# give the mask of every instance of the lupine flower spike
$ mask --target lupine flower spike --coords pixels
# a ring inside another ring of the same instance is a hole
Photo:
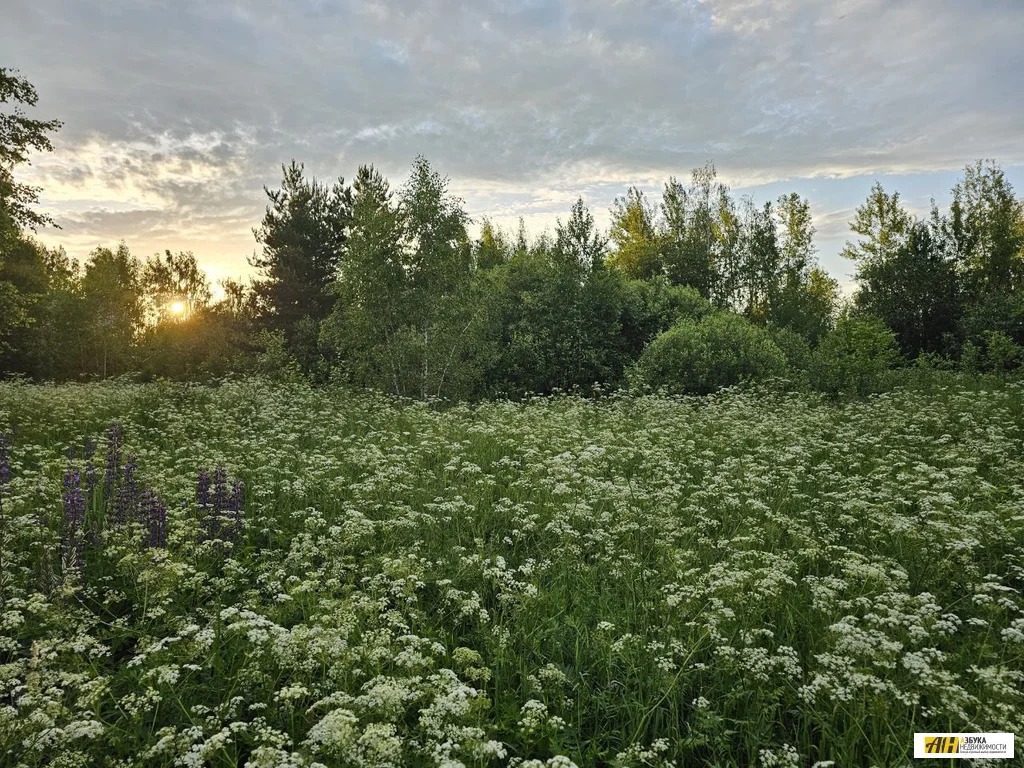
[[[64,515],[62,530],[62,560],[65,570],[72,568],[80,569],[84,566],[82,530],[85,520],[85,502],[81,487],[81,478],[78,470],[69,468],[64,477],[63,507]]]

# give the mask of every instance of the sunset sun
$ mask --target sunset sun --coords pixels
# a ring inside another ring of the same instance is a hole
[[[184,315],[186,311],[186,306],[184,302],[180,301],[173,301],[169,306],[169,310],[172,315],[180,317]]]

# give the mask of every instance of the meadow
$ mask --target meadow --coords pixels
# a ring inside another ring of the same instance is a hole
[[[243,378],[215,386],[116,383],[50,386],[0,383],[0,682],[0,766],[398,766],[552,768],[599,766],[909,766],[913,731],[1024,731],[1024,383],[952,378],[857,400],[832,402],[817,394],[732,389],[705,398],[611,395],[588,400],[570,396],[452,406]]]

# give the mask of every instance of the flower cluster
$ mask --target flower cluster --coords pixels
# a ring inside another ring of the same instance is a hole
[[[0,515],[3,515],[3,498],[5,491],[10,479],[10,455],[9,451],[10,445],[10,439],[6,432],[0,432]]]
[[[84,564],[84,555],[85,498],[81,488],[81,477],[78,469],[68,469],[64,477],[62,543],[62,561],[65,572],[72,568],[81,569]]]
[[[212,473],[205,467],[201,467],[198,472],[196,499],[200,514],[200,528],[202,540],[225,540],[235,542],[241,541],[244,525],[245,493],[245,483],[239,479],[229,480],[226,470],[221,467],[215,468]]]

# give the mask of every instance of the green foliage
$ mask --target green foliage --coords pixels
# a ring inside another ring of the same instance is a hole
[[[147,320],[155,323],[185,319],[209,307],[212,295],[208,280],[191,252],[180,252],[175,254],[166,249],[164,256],[155,255],[141,264],[140,279],[145,297],[145,309]]]
[[[1007,335],[999,331],[985,331],[985,345],[984,360],[987,370],[997,374],[1001,374],[1013,369],[1024,361],[1024,348],[1017,344]]]
[[[831,327],[838,302],[838,283],[815,264],[814,229],[808,201],[793,193],[778,198],[775,214],[780,232],[778,248],[779,270],[773,293],[768,299],[767,319],[777,326],[789,328],[805,336],[811,344],[816,344]]]
[[[838,282],[819,268],[813,268],[805,276],[788,270],[783,279],[777,295],[773,299],[768,316],[769,321],[775,325],[788,328],[804,336],[812,344],[816,344],[831,329],[839,300]]]
[[[32,307],[32,323],[20,345],[21,357],[9,364],[9,369],[24,371],[39,379],[60,381],[76,377],[84,371],[87,363],[84,357],[90,332],[90,318],[87,314],[81,283],[82,270],[78,261],[70,258],[62,249],[54,250],[38,249],[45,276],[46,291],[37,297]]]
[[[1005,334],[1019,344],[1024,344],[1024,293],[1001,290],[993,290],[974,300],[966,307],[959,330],[964,338],[978,344],[983,344],[985,335],[989,331],[998,331]]]
[[[302,380],[302,372],[300,364],[289,351],[289,346],[283,331],[270,331],[263,329],[258,332],[254,340],[254,354],[251,366],[252,372],[266,378],[271,381],[282,382],[296,382]]]
[[[813,353],[813,349],[805,336],[789,328],[774,326],[769,326],[767,330],[771,338],[782,352],[786,360],[789,375],[801,383],[806,377],[811,368]]]
[[[693,170],[691,183],[685,186],[673,177],[666,183],[663,194],[662,211],[664,219],[664,262],[666,274],[673,283],[694,287],[706,298],[713,300],[716,296],[714,290],[717,283],[726,240],[724,228],[719,225],[728,218],[730,207],[727,187],[717,181],[716,169],[711,162],[701,168]]]
[[[473,262],[478,269],[484,270],[491,269],[507,262],[512,254],[512,246],[505,234],[498,228],[494,226],[488,218],[484,217],[481,228],[481,233],[473,248]]]
[[[767,331],[732,313],[718,312],[697,321],[685,321],[658,336],[644,351],[636,366],[635,375],[637,383],[647,387],[664,388],[672,393],[705,394],[749,380],[755,380],[784,375],[787,367],[785,355]]]
[[[839,317],[834,328],[822,341],[814,353],[812,367],[814,385],[823,391],[833,394],[846,394],[863,396],[883,390],[888,382],[889,371],[899,358],[894,335],[879,318],[871,316],[859,316],[846,312]]]
[[[16,349],[10,344],[11,336],[29,325],[31,320],[30,312],[31,302],[29,298],[20,293],[14,285],[8,282],[0,282],[0,317],[4,318],[0,329],[0,354],[5,357]],[[14,369],[9,362],[3,367],[7,369]]]
[[[880,245],[872,255],[859,261],[857,276],[861,284],[854,301],[866,312],[882,319],[895,335],[900,349],[906,357],[912,359],[925,352],[938,352],[957,328],[961,310],[954,263],[945,252],[940,238],[924,221],[906,225],[898,243],[889,242],[884,250]]]
[[[698,318],[711,311],[711,305],[693,288],[672,285],[662,276],[649,281],[628,280],[620,269],[605,268],[599,259],[594,267],[590,258],[570,258],[541,239],[531,248],[519,249],[506,264],[478,276],[478,301],[486,318],[485,336],[478,340],[477,359],[482,361],[484,374],[480,394],[512,396],[575,389],[590,391],[596,383],[615,387],[625,383],[625,373],[651,339],[683,318]],[[579,239],[594,244],[593,231]]]
[[[82,280],[82,294],[87,326],[84,342],[84,353],[88,373],[104,378],[129,372],[133,367],[133,346],[142,325],[144,315],[139,263],[122,242],[116,250],[101,247],[94,250],[87,262]]]
[[[471,243],[464,203],[449,192],[449,181],[418,156],[398,194],[372,165],[360,167],[354,185],[319,183],[294,161],[284,167],[281,189],[265,189],[269,204],[255,235],[263,250],[250,262],[260,273],[251,287],[229,284],[225,299],[215,303],[206,277],[192,253],[168,251],[139,263],[126,247],[95,249],[81,270],[77,260],[42,247],[22,231],[52,221],[32,209],[39,191],[14,182],[13,171],[35,151],[47,151],[58,122],[32,120],[23,111],[38,101],[30,82],[0,68],[0,102],[14,107],[0,117],[0,373],[59,380],[141,373],[147,377],[206,378],[281,365],[316,382],[338,381],[423,400],[515,396],[564,390],[601,391],[627,384],[627,372],[656,337],[683,320],[728,344],[719,319],[705,319],[712,309],[736,312],[769,332],[752,349],[782,351],[793,383],[802,386],[810,368],[818,385],[831,392],[866,392],[883,386],[890,356],[849,325],[832,334],[839,299],[838,284],[817,265],[811,203],[793,192],[757,207],[751,198],[735,199],[711,163],[694,170],[687,184],[670,177],[659,205],[636,186],[614,201],[610,231],[602,232],[580,197],[564,222],[530,242],[522,219],[514,238],[483,217],[479,237]],[[962,369],[1001,373],[1016,368],[1024,341],[1024,205],[996,163],[981,160],[965,169],[947,216],[934,207],[927,223],[914,221],[895,194],[875,184],[850,225],[855,237],[843,252],[857,263],[856,310],[884,322],[908,360],[960,359]],[[737,378],[745,351],[715,349],[693,375],[705,390]]]
[[[621,375],[620,344],[620,320],[626,300],[626,281],[618,274],[602,268],[592,269],[588,260],[551,248],[542,242],[528,251],[518,253],[506,264],[490,273],[482,292],[486,297],[487,337],[491,351],[482,389],[487,394],[519,395],[589,387]]]
[[[742,261],[736,281],[738,290],[738,305],[749,319],[764,323],[774,310],[779,299],[782,256],[780,252],[774,211],[770,202],[758,209],[748,198],[743,207],[743,217],[741,237]]]
[[[949,217],[945,223],[964,282],[964,290],[971,299],[979,299],[987,293],[1021,290],[1024,286],[1024,201],[1017,198],[1003,171],[993,161],[979,161],[965,168],[964,177],[954,188]]]
[[[32,107],[37,104],[38,96],[34,86],[14,70],[0,67],[0,104],[12,104],[11,111],[0,113],[0,258],[13,241],[17,239],[21,228],[34,229],[39,226],[54,224],[48,215],[38,213],[32,208],[38,201],[39,189],[16,181],[14,177],[14,168],[28,163],[31,152],[49,152],[54,149],[49,134],[59,129],[62,124],[59,120],[42,121],[30,118],[24,113],[24,106]]]
[[[631,279],[650,279],[663,272],[662,251],[662,238],[657,231],[656,210],[639,188],[630,187],[625,197],[616,198],[612,212],[612,220],[609,236],[616,248],[608,260],[609,266],[617,269]]]
[[[465,227],[467,220],[461,201],[448,193],[448,182],[419,157],[397,203],[386,179],[371,167],[360,167],[354,186],[353,209],[349,241],[335,289],[340,301],[321,331],[321,343],[350,382],[416,398],[469,396],[476,376],[473,355],[482,323],[482,304],[476,297],[472,280],[472,252]]]
[[[889,195],[877,181],[872,187],[866,202],[856,209],[855,217],[850,223],[850,230],[860,238],[857,242],[847,242],[842,255],[856,262],[862,271],[892,261],[906,245],[914,224],[912,217],[901,205],[899,192]]]
[[[635,359],[651,340],[664,331],[685,320],[698,320],[714,312],[713,306],[692,287],[671,285],[665,277],[660,276],[650,280],[632,280],[626,283],[625,289],[627,293],[621,321],[625,344]]]
[[[31,354],[29,345],[33,337],[30,328],[37,319],[33,312],[33,306],[45,290],[45,278],[40,282],[41,268],[38,245],[24,237],[23,229],[35,230],[38,226],[54,224],[52,218],[33,210],[40,194],[38,188],[16,181],[14,173],[17,166],[28,164],[31,152],[51,152],[53,148],[49,135],[62,125],[58,120],[42,121],[27,117],[23,108],[35,106],[38,100],[36,91],[29,81],[12,70],[0,66],[0,105],[13,105],[8,110],[0,113],[0,371],[15,370],[31,372]]]
[[[582,271],[595,270],[603,267],[608,239],[597,230],[593,216],[580,197],[572,206],[569,220],[564,224],[559,220],[556,227],[556,236],[554,250],[557,258],[568,261]]]
[[[262,254],[254,255],[250,263],[261,275],[254,288],[262,300],[267,328],[284,331],[289,341],[300,331],[306,339],[310,333],[299,324],[308,316],[316,326],[327,317],[334,304],[335,297],[330,289],[345,249],[352,208],[351,191],[341,178],[330,187],[304,175],[304,166],[293,161],[287,166],[282,166],[283,180],[280,190],[264,189],[269,201],[261,226],[254,230],[255,237],[263,246]],[[299,363],[308,369],[315,365],[315,358],[304,357]]]

